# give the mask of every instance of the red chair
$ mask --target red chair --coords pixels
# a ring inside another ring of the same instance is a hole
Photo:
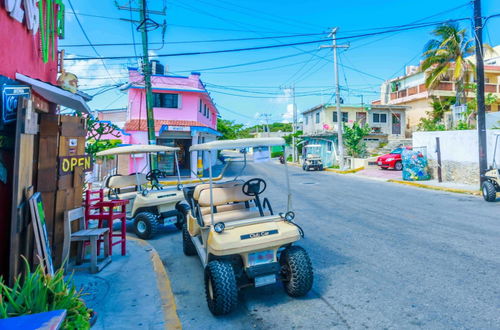
[[[87,228],[88,226],[88,220],[98,220],[98,228],[102,228],[105,220],[110,233],[109,238],[109,254],[112,255],[112,248],[114,245],[121,244],[121,254],[126,256],[126,205],[130,202],[127,200],[114,200],[104,201],[104,194],[103,189],[96,191],[87,190],[86,192],[84,205],[85,209],[85,218]],[[113,233],[113,223],[115,219],[121,221],[121,230],[118,234]],[[113,242],[113,238],[117,238],[116,237],[120,238]],[[99,248],[98,255],[100,251],[100,244]]]

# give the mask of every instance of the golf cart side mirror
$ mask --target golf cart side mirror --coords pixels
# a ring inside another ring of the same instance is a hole
[[[147,189],[143,189],[145,190],[142,190],[141,194],[143,195],[141,196],[147,196],[149,192]]]

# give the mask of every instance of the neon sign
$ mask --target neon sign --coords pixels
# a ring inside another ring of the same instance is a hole
[[[64,39],[64,5],[61,0],[4,0],[5,8],[12,18],[23,24],[24,17],[29,31],[34,35],[40,30],[40,34],[42,54],[42,59],[45,64],[49,61],[49,56],[53,61],[57,52],[55,38]],[[23,3],[24,10],[20,7]]]

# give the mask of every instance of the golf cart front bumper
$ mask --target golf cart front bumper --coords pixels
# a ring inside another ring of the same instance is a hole
[[[264,264],[251,266],[247,268],[246,267],[246,272],[247,276],[251,279],[261,276],[279,273],[280,269],[280,264],[277,262],[272,262],[270,263]]]

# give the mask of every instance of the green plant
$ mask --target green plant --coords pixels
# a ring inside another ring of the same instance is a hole
[[[67,311],[66,318],[62,326],[63,329],[90,329],[89,321],[91,310],[87,308],[81,298],[81,292],[77,291],[75,287],[72,283],[72,278],[65,279],[63,268],[59,269],[52,277],[44,274],[42,266],[38,266],[32,274],[27,260],[23,257],[25,268],[25,273],[15,279],[14,285],[10,289],[0,277],[0,318],[5,318],[63,309]]]
[[[468,122],[460,120],[457,124],[454,129],[457,130],[469,130],[474,128],[474,126],[470,125]]]
[[[292,159],[292,155],[291,155],[287,156],[287,157],[286,161],[289,162],[290,162],[294,159]]]
[[[466,58],[474,54],[474,41],[468,38],[465,29],[461,29],[458,23],[445,23],[435,28],[432,32],[435,38],[430,40],[425,46],[423,56],[423,60],[420,69],[426,72],[425,84],[427,88],[432,89],[438,86],[441,81],[447,79],[454,80],[456,87],[456,96],[459,104],[465,104],[465,87],[467,76],[467,71],[474,66],[472,62]]]
[[[283,152],[281,151],[273,151],[271,154],[271,158],[274,158],[279,157],[283,155]]]
[[[421,131],[445,131],[446,129],[445,125],[436,121],[432,119],[425,118],[421,118],[418,126],[418,130]]]
[[[333,165],[328,168],[336,169],[339,169],[341,167],[338,165]]]
[[[251,137],[248,129],[244,129],[244,124],[237,124],[233,121],[217,118],[217,129],[223,136],[219,139],[225,140],[230,139],[247,138]]]
[[[358,157],[363,155],[366,151],[366,144],[362,142],[363,138],[369,134],[371,130],[368,124],[361,126],[358,122],[354,122],[352,127],[344,124],[343,127],[343,144],[346,146],[348,154],[353,157]]]
[[[388,143],[389,142],[380,142],[378,146],[378,148],[382,148],[386,146]]]

